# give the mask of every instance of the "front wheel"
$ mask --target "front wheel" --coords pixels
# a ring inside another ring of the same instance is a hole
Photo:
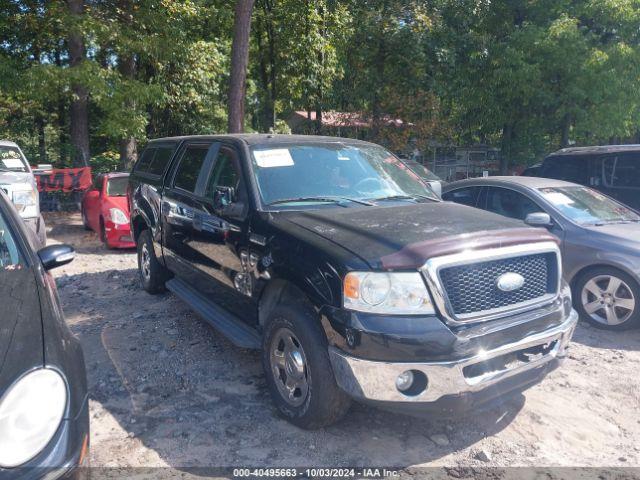
[[[316,429],[335,423],[349,410],[350,398],[337,386],[329,358],[326,339],[314,312],[304,305],[279,305],[274,310],[268,320],[263,339],[263,365],[271,395],[281,415],[294,424],[305,429]]]
[[[598,328],[613,330],[624,330],[638,326],[640,322],[640,288],[637,283],[632,277],[621,271],[612,268],[600,267],[588,271],[581,275],[575,285],[574,298],[575,307],[582,317]]]
[[[152,242],[151,234],[149,230],[143,230],[140,234],[137,243],[137,251],[139,274],[142,287],[149,293],[153,294],[162,293],[165,289],[165,282],[168,278],[168,272],[160,263],[155,255]]]

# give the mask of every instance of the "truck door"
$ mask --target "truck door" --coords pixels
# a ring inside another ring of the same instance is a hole
[[[196,286],[209,298],[249,323],[256,323],[257,301],[254,294],[251,264],[252,255],[248,245],[249,225],[249,201],[246,183],[241,173],[239,153],[232,144],[219,144],[216,157],[206,181],[203,194],[193,222],[193,249],[197,251],[198,262],[194,264],[200,271],[204,278]]]
[[[199,261],[199,252],[193,248],[193,225],[195,213],[199,206],[198,197],[203,190],[208,164],[214,154],[212,142],[194,141],[185,144],[179,153],[176,165],[170,173],[166,182],[161,204],[163,251],[168,268],[175,274],[191,284],[198,280],[194,276],[196,272],[194,265]]]

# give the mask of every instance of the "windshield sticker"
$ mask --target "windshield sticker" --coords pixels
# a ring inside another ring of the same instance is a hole
[[[20,158],[3,158],[2,161],[6,169],[7,168],[13,169],[18,168],[23,169],[24,165]]]
[[[287,149],[272,149],[268,150],[257,150],[253,152],[254,157],[258,166],[262,168],[284,167],[289,166],[294,166],[294,162],[289,150]]]
[[[548,192],[544,195],[549,201],[556,205],[571,205],[575,203],[572,199],[563,193],[559,192]]]

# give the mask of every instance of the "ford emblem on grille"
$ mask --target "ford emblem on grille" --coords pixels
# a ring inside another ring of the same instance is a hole
[[[501,275],[497,278],[496,284],[499,289],[504,292],[512,292],[517,290],[523,287],[525,280],[523,276],[517,273],[512,272],[508,272]]]

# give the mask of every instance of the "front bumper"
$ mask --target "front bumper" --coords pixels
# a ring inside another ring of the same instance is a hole
[[[372,361],[353,357],[335,347],[329,347],[329,355],[338,385],[353,398],[371,402],[424,404],[444,402],[448,399],[464,398],[490,388],[499,394],[536,383],[564,357],[566,348],[573,334],[579,315],[572,309],[567,318],[558,325],[527,336],[517,341],[487,350],[479,350],[474,354],[458,360],[413,363]],[[408,370],[416,371],[419,378],[426,377],[425,387],[406,395],[396,388],[396,380],[400,374]],[[502,385],[506,388],[495,388]]]
[[[134,248],[135,246],[131,233],[131,228],[129,223],[125,224],[116,224],[108,220],[105,224],[105,232],[107,245],[112,248]]]

